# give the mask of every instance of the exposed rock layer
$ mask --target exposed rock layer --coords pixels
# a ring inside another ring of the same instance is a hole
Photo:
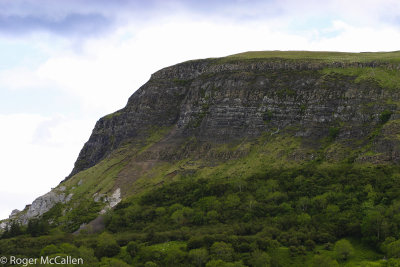
[[[211,142],[229,142],[236,139],[257,137],[266,132],[286,131],[290,129],[292,135],[306,137],[312,141],[327,137],[331,127],[341,128],[335,137],[344,140],[359,140],[366,137],[379,125],[381,112],[388,111],[396,118],[397,105],[388,103],[389,98],[393,103],[399,99],[399,93],[381,88],[375,80],[356,81],[356,77],[337,74],[326,75],[320,70],[329,67],[341,68],[354,67],[360,68],[369,67],[383,67],[389,69],[397,69],[398,65],[382,63],[323,63],[316,61],[300,62],[273,59],[252,61],[240,61],[220,64],[214,59],[187,62],[163,69],[153,74],[150,80],[132,95],[124,109],[104,117],[98,121],[89,140],[82,149],[71,175],[95,165],[113,150],[132,139],[144,139],[153,128],[175,126],[173,140],[193,136],[200,140]],[[387,160],[398,161],[398,150],[389,153]],[[390,141],[382,146],[397,146],[397,141]]]

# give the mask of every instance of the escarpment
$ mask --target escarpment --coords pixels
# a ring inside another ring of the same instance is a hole
[[[102,118],[97,122],[92,134],[80,153],[73,170],[69,177],[96,164],[120,146],[133,141],[141,143],[152,130],[159,128],[169,128],[168,143],[179,143],[194,137],[198,142],[217,143],[228,143],[236,140],[256,138],[264,134],[289,134],[296,137],[301,137],[303,145],[319,150],[326,142],[333,141],[351,149],[367,146],[369,150],[380,155],[361,156],[365,151],[361,149],[359,155],[354,155],[354,160],[378,162],[386,161],[397,162],[399,159],[398,138],[393,138],[398,132],[397,122],[398,116],[399,87],[385,87],[383,80],[373,75],[359,75],[374,73],[374,70],[385,71],[397,74],[399,65],[385,62],[327,62],[316,60],[291,60],[276,58],[267,58],[254,60],[240,60],[222,61],[218,59],[209,59],[186,62],[160,70],[152,75],[151,79],[131,96],[125,108]],[[331,150],[325,153],[327,157],[334,158],[335,153]],[[192,152],[197,154],[195,147]]]

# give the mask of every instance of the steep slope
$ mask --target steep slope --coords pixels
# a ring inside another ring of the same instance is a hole
[[[284,200],[293,198],[293,207],[301,194],[310,198],[318,196],[322,187],[330,190],[337,185],[336,177],[358,176],[359,185],[350,184],[360,190],[373,183],[363,168],[372,168],[371,173],[394,178],[400,158],[400,52],[384,53],[281,52],[249,52],[223,58],[189,61],[163,69],[153,74],[150,80],[131,96],[125,108],[102,118],[97,122],[88,141],[82,149],[71,173],[58,187],[48,194],[39,198],[22,212],[14,212],[11,220],[3,223],[3,228],[15,220],[27,225],[29,219],[44,217],[53,226],[68,232],[84,229],[92,231],[84,225],[92,221],[90,225],[101,230],[105,225],[96,218],[121,202],[114,218],[119,218],[118,211],[139,203],[165,208],[162,203],[179,203],[194,209],[198,197],[185,203],[161,197],[173,190],[185,194],[179,187],[182,182],[189,195],[206,183],[209,196],[220,197],[227,190],[239,190],[238,196],[252,208],[253,202],[240,194],[258,186],[248,180],[264,177],[277,182],[264,194],[275,193],[272,202],[280,207]],[[327,172],[326,181],[314,180],[318,185],[314,190],[300,189],[302,184],[307,184],[307,178]],[[109,230],[125,229],[128,225],[111,220],[108,224]],[[312,242],[323,242],[323,237],[309,237]],[[343,235],[358,231],[346,226]],[[292,192],[295,182],[299,192],[290,194],[283,191]],[[256,194],[256,202],[268,201]],[[309,216],[304,207],[298,215]],[[210,223],[213,215],[204,215]],[[291,186],[284,183],[286,178],[292,182]],[[141,225],[142,228],[151,227],[151,223]],[[304,176],[301,181],[295,179],[297,175]],[[186,181],[193,181],[194,185],[185,185]],[[378,168],[387,168],[383,175]],[[220,223],[234,224],[221,219]],[[290,242],[280,240],[287,247]],[[378,243],[385,240],[378,236]],[[345,185],[349,180],[341,180]],[[212,190],[214,184],[221,183]]]

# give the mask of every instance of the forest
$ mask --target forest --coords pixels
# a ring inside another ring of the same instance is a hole
[[[354,163],[339,163],[331,164],[318,159],[295,167],[270,168],[262,174],[239,179],[197,179],[189,175],[178,180],[152,189],[139,196],[134,196],[119,203],[116,208],[105,215],[105,231],[94,234],[83,231],[78,234],[73,234],[83,214],[90,216],[97,213],[99,208],[95,202],[87,203],[69,218],[72,223],[68,225],[57,222],[62,210],[60,204],[54,207],[39,220],[31,220],[27,226],[13,224],[10,229],[2,234],[0,249],[3,255],[20,255],[30,257],[70,255],[83,258],[87,266],[277,266],[400,266],[400,175],[398,167],[385,165],[358,165]]]

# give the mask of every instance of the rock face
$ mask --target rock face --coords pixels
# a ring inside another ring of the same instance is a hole
[[[11,212],[11,213],[9,217],[9,219],[12,219],[16,217],[18,213],[19,215],[20,211],[21,210],[15,209]]]
[[[24,211],[13,210],[10,216],[9,215],[9,220],[5,221],[0,225],[0,229],[5,229],[12,221],[17,221],[25,226],[31,218],[37,218],[41,216],[48,211],[58,203],[62,203],[64,204],[70,201],[73,195],[71,194],[66,195],[63,191],[66,189],[63,185],[58,188],[52,189],[51,191],[44,195],[37,198],[33,201],[31,205],[27,205]]]
[[[108,210],[116,206],[122,200],[121,197],[121,192],[120,188],[117,188],[112,195],[108,197],[104,197],[104,201],[106,204],[106,205],[100,212],[100,214],[103,214],[107,212],[107,210]]]
[[[273,59],[222,63],[215,59],[207,59],[187,62],[163,69],[153,74],[150,80],[131,96],[125,108],[102,118],[97,123],[90,138],[81,151],[72,172],[69,177],[96,164],[116,148],[133,139],[138,140],[146,137],[151,129],[159,127],[173,127],[172,141],[194,136],[197,140],[218,143],[230,142],[237,139],[258,137],[264,133],[284,132],[307,138],[308,142],[318,141],[331,136],[351,147],[356,145],[352,140],[362,140],[368,137],[372,131],[382,124],[381,116],[385,111],[389,115],[388,120],[396,120],[398,108],[395,102],[399,100],[399,93],[382,87],[376,80],[370,79],[359,80],[356,76],[335,73],[327,74],[321,71],[328,68],[376,68],[397,69],[398,65],[379,63],[339,63],[301,62]],[[385,154],[385,160],[399,162],[399,142],[395,140],[386,140],[378,138],[372,148]],[[386,147],[396,147],[388,152]]]
[[[28,219],[33,217],[37,217],[40,216],[51,209],[55,204],[60,203],[64,203],[68,202],[71,198],[73,196],[69,195],[67,196],[63,193],[59,193],[54,191],[50,191],[50,192],[44,195],[39,197],[33,201],[27,212],[26,216]]]

